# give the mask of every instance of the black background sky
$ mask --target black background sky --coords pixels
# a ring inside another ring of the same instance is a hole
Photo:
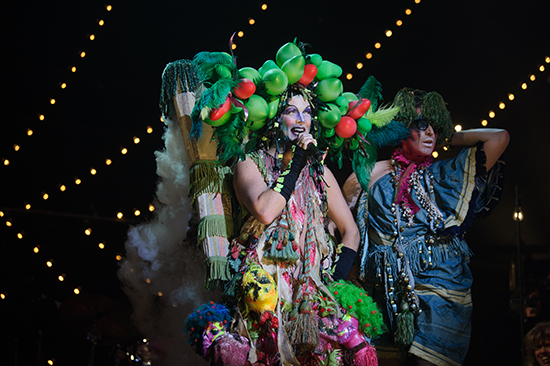
[[[405,86],[440,92],[448,103],[454,123],[467,128],[478,128],[491,109],[497,112],[488,127],[504,128],[511,132],[504,199],[492,216],[474,225],[467,238],[476,256],[473,260],[475,313],[472,346],[466,364],[479,365],[491,361],[518,359],[520,338],[517,316],[510,308],[509,270],[516,253],[517,229],[512,217],[517,185],[525,218],[520,229],[528,266],[526,276],[539,284],[549,272],[550,249],[547,213],[550,204],[548,159],[550,76],[545,57],[550,56],[549,0],[500,1],[493,0],[433,1],[394,0],[390,1],[307,2],[289,1],[268,2],[266,11],[260,10],[261,2],[249,1],[222,2],[156,1],[113,2],[113,11],[106,11],[104,2],[57,2],[17,1],[3,6],[2,39],[2,120],[0,134],[0,157],[11,163],[0,167],[0,209],[4,214],[0,223],[0,292],[9,295],[0,305],[8,324],[2,334],[3,345],[34,349],[38,340],[38,329],[56,328],[53,301],[64,302],[78,285],[86,293],[102,296],[121,304],[127,304],[116,279],[116,254],[123,253],[127,226],[147,219],[131,214],[136,207],[145,213],[156,188],[154,151],[162,148],[162,126],[158,104],[162,71],[167,63],[180,59],[190,59],[199,51],[228,51],[228,40],[235,31],[244,30],[244,38],[236,38],[238,66],[260,67],[283,44],[294,39],[312,44],[309,53],[318,53],[354,75],[353,79],[344,81],[344,90],[357,92],[368,76],[374,74],[383,85],[386,101],[391,101],[397,90]],[[71,343],[71,357],[86,357],[87,348]],[[69,352],[54,339],[48,343],[50,352],[61,354]],[[51,337],[66,340],[58,328]],[[56,276],[65,272],[67,280],[60,284]],[[45,262],[53,257],[55,266],[47,269]],[[384,37],[385,29],[393,30],[393,37]],[[504,111],[497,108],[500,101],[507,102]],[[129,149],[128,155],[120,155],[121,146]],[[92,228],[92,236],[83,235],[85,228]],[[42,250],[36,255],[31,250],[38,244]],[[369,61],[363,56],[370,51],[375,56]],[[75,176],[83,180],[81,186],[74,185]],[[66,184],[67,192],[59,192],[59,184]],[[123,220],[116,220],[118,210],[125,214]],[[515,101],[507,100],[508,92],[516,95]],[[142,140],[137,146],[132,141],[135,135]],[[113,159],[113,165],[105,166],[105,158]],[[399,18],[405,23],[399,28],[394,24]],[[106,244],[104,251],[97,248],[99,241]],[[355,68],[357,61],[365,65],[360,71]],[[257,21],[253,27],[247,23],[250,17]],[[382,48],[374,50],[374,42],[381,42]],[[152,126],[154,133],[146,134],[146,126]],[[524,81],[529,85],[526,91],[519,87]],[[94,177],[89,172],[92,167],[99,171]],[[59,86],[63,81],[69,85],[63,91]],[[51,197],[46,201],[42,199],[43,191]],[[101,28],[97,23],[100,18],[106,22]]]

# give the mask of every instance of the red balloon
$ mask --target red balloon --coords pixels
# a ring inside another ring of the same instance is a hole
[[[346,114],[356,120],[361,117],[367,112],[371,105],[371,104],[370,100],[366,99],[362,98],[364,99],[361,99],[361,104],[354,108],[359,101],[359,100],[349,102],[349,105],[348,114]]]
[[[304,66],[304,70],[303,75],[298,82],[303,85],[306,86],[310,84],[313,80],[315,77],[317,73],[317,67],[313,64],[308,64]]]
[[[229,97],[228,97],[224,103],[224,104],[217,108],[211,110],[210,115],[210,120],[215,121],[219,119],[227,112],[228,112],[231,107],[231,103]]]
[[[241,79],[238,85],[234,88],[233,93],[236,96],[241,99],[247,99],[252,95],[253,95],[256,90],[256,88],[255,84],[251,80],[244,78],[242,79]]]
[[[335,130],[337,135],[343,138],[349,138],[353,136],[356,132],[357,128],[357,124],[356,122],[352,117],[348,116],[345,116],[341,117],[340,122],[335,126]]]

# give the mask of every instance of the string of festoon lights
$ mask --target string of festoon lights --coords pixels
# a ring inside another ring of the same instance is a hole
[[[374,53],[380,51],[382,47],[382,41],[377,41],[371,46],[374,48],[364,51],[364,56],[366,60],[370,60],[374,58]],[[387,39],[391,37],[395,34],[391,27],[389,27],[384,30],[384,35]],[[364,63],[361,61],[356,61],[355,66],[356,70],[362,70],[364,67]],[[395,22],[395,27],[400,28],[404,23],[403,18],[398,18]],[[404,11],[405,16],[408,17],[412,15],[412,9],[407,7]],[[346,72],[344,77],[348,80],[351,80],[354,76],[352,72]],[[421,0],[414,0],[414,3],[417,5],[421,3]]]

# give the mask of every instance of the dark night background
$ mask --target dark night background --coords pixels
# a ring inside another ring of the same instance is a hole
[[[524,297],[538,290],[540,311],[524,323],[525,332],[538,321],[550,320],[550,248],[546,214],[550,205],[547,139],[549,134],[550,64],[544,59],[550,55],[550,0],[501,1],[491,0],[440,1],[423,0],[417,5],[413,0],[363,1],[269,2],[265,12],[256,1],[215,2],[161,1],[140,1],[112,2],[112,11],[105,10],[107,3],[90,1],[16,1],[3,6],[2,39],[2,127],[0,131],[0,157],[3,163],[0,167],[0,282],[1,344],[3,365],[42,365],[54,357],[57,365],[87,365],[92,348],[85,336],[99,310],[107,313],[113,332],[96,347],[98,364],[113,364],[111,353],[116,344],[134,344],[141,335],[130,326],[131,305],[122,292],[116,275],[118,254],[123,254],[127,227],[147,220],[148,206],[153,200],[156,184],[154,151],[163,148],[163,127],[158,106],[162,71],[168,62],[191,58],[199,51],[228,51],[228,40],[235,31],[244,30],[244,37],[235,39],[238,66],[260,67],[265,60],[274,58],[278,48],[295,37],[312,45],[308,53],[318,53],[354,75],[351,80],[344,80],[344,90],[357,92],[371,73],[383,84],[386,101],[391,101],[398,89],[409,86],[443,94],[454,121],[465,129],[481,127],[481,120],[488,119],[489,127],[506,128],[512,137],[507,153],[507,179],[502,201],[491,217],[478,221],[466,236],[475,256],[472,261],[474,306],[473,337],[466,365],[520,364],[521,334],[513,267],[517,259],[518,228],[513,220],[517,186],[524,219],[521,230]],[[81,287],[80,299],[72,293],[75,287]],[[386,28],[394,31],[390,39],[384,35]],[[494,119],[487,118],[489,110],[497,111]],[[349,171],[335,174],[344,181]],[[121,146],[129,148],[126,156],[120,153]],[[374,58],[366,60],[365,52],[373,52]],[[122,220],[115,218],[118,211],[125,213]],[[250,17],[257,21],[253,27],[247,23]],[[508,93],[514,93],[516,100],[508,101]],[[105,158],[113,159],[112,166],[105,165]],[[74,184],[75,176],[83,180],[81,185]],[[360,71],[354,66],[358,62],[365,64]],[[138,218],[133,213],[135,208],[143,212]],[[399,18],[404,22],[400,28],[394,24]],[[83,234],[86,228],[92,228],[91,236]],[[382,42],[379,50],[374,49],[374,42]],[[503,111],[498,106],[500,101],[507,103]],[[58,190],[61,184],[68,186],[65,192]],[[44,263],[53,258],[52,269]],[[89,173],[92,167],[99,172],[94,176]],[[56,277],[65,274],[63,283]]]

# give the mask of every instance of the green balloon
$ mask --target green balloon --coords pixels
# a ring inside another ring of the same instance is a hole
[[[252,95],[248,100],[245,106],[248,111],[247,125],[251,127],[254,131],[254,127],[261,125],[259,128],[265,124],[266,119],[268,115],[268,105],[264,98],[257,95]]]
[[[255,69],[251,67],[244,67],[239,70],[239,75],[241,78],[245,78],[254,82],[256,85],[261,81],[262,77],[259,72]]]
[[[293,84],[299,81],[303,74],[304,73],[305,59],[302,55],[297,55],[288,60],[283,64],[281,68],[286,74],[288,78],[288,83]]]
[[[321,56],[318,54],[311,54],[306,56],[306,60],[308,64],[312,64],[318,67],[320,66],[323,60]]]
[[[231,105],[230,112],[233,114],[235,114],[240,112],[244,109],[242,107],[238,107],[232,102],[231,101]],[[243,102],[239,99],[235,98],[235,100],[242,103]]]
[[[279,103],[279,98],[275,98],[274,100],[268,103],[268,115],[267,119],[270,120],[275,117],[276,113],[277,114]]]
[[[319,67],[318,65],[318,70],[316,76],[317,80],[323,80],[329,78],[337,78],[341,75],[343,71],[341,67],[329,61],[325,60],[324,59]]]
[[[291,42],[289,42],[282,46],[278,51],[276,55],[276,61],[278,66],[281,67],[288,60],[298,55],[302,55],[301,51],[295,43]]]
[[[271,95],[278,95],[282,93],[287,88],[288,84],[288,78],[284,71],[278,68],[269,70],[263,75],[263,79],[267,93]]]
[[[335,103],[339,107],[341,115],[343,116],[347,114],[349,107],[349,102],[346,97],[342,95],[336,98]]]
[[[354,101],[359,99],[356,94],[355,94],[351,92],[345,92],[341,95],[344,96],[348,101],[349,102]]]
[[[362,117],[357,120],[357,130],[363,134],[366,134],[370,132],[372,128],[372,124],[371,121],[366,118]]]
[[[272,60],[269,60],[265,61],[261,68],[258,70],[262,78],[264,76],[266,72],[272,69],[279,69],[279,68],[276,63]]]
[[[342,92],[343,91],[343,87],[342,83],[339,79],[335,78],[329,78],[320,81],[316,87],[315,92],[319,99],[324,102],[335,101]]]
[[[335,135],[335,129],[333,128],[325,128],[327,129],[323,129],[323,135],[325,138],[329,138]]]
[[[319,109],[318,113],[318,117],[320,122],[323,127],[328,128],[332,128],[336,126],[340,120],[340,116],[341,118],[339,107],[336,105],[331,103],[327,103],[328,108],[327,110]]]

